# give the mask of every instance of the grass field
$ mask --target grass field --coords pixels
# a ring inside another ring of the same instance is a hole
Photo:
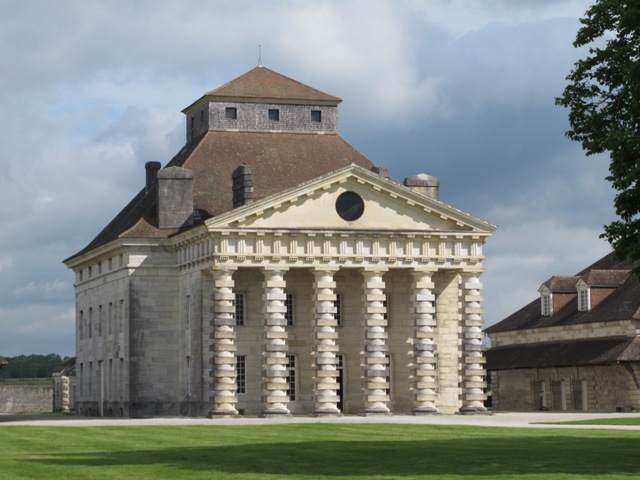
[[[545,429],[521,429],[402,425],[297,424],[264,426],[104,427],[40,427],[0,426],[0,477],[4,479],[20,478],[111,479],[217,478],[224,479],[409,479],[427,478],[442,479],[476,478],[489,479],[628,479],[640,476],[640,457],[637,453],[640,442],[640,431]]]
[[[563,424],[570,425],[619,425],[640,426],[640,417],[621,417],[617,418],[604,418],[585,420],[581,420],[565,422],[554,422],[550,425],[556,424],[561,425]]]

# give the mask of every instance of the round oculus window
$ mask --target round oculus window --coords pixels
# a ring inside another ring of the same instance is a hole
[[[350,191],[346,191],[339,195],[336,201],[336,211],[341,218],[347,221],[354,221],[360,218],[364,211],[364,203],[361,197],[357,193]]]

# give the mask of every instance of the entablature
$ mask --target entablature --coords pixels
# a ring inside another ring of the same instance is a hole
[[[203,262],[228,263],[239,265],[268,265],[278,264],[294,266],[339,265],[356,267],[370,265],[387,265],[399,267],[431,266],[438,268],[480,267],[484,258],[482,248],[488,234],[453,232],[379,232],[345,231],[243,230],[224,229],[182,240],[175,244],[178,268],[183,269],[195,268]]]

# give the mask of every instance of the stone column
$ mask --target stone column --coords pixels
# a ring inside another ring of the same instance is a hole
[[[61,386],[60,385],[61,395],[61,411],[67,413],[70,411],[70,392],[69,377],[63,373],[60,378]]]
[[[217,417],[237,416],[238,412],[235,406],[237,402],[236,366],[235,323],[235,296],[233,291],[234,283],[232,276],[234,268],[222,267],[213,271],[214,281],[212,335],[213,362],[212,369],[213,383],[212,387],[214,392],[211,398],[211,410],[208,416],[212,418]]]
[[[337,365],[338,361],[337,354],[338,350],[337,339],[338,339],[335,301],[336,297],[335,290],[336,285],[333,280],[334,270],[314,270],[315,281],[313,285],[314,289],[314,314],[315,318],[314,339],[315,365],[314,396],[314,415],[339,415],[340,411],[337,405],[339,401],[339,389]]]
[[[413,350],[413,359],[414,395],[412,412],[416,415],[434,413],[438,412],[435,403],[437,396],[436,390],[437,386],[436,355],[437,346],[434,341],[436,324],[435,313],[435,296],[433,292],[434,285],[432,281],[432,271],[412,271],[413,283],[412,306],[414,325]]]
[[[387,405],[390,400],[388,393],[390,386],[389,382],[388,337],[386,329],[387,325],[385,301],[385,284],[382,278],[384,270],[363,270],[364,282],[363,309],[365,332],[364,359],[364,415],[387,414],[391,413]]]
[[[286,284],[284,280],[284,270],[264,270],[263,295],[264,337],[263,368],[263,416],[278,416],[291,414],[287,406],[289,401],[287,380],[286,382],[287,370],[288,334],[286,330],[286,320],[285,316],[286,310],[286,295],[284,291]]]
[[[482,330],[483,322],[481,317],[482,311],[480,304],[482,300],[480,293],[482,286],[479,279],[480,272],[462,272],[462,279],[462,403],[460,413],[466,414],[483,413],[488,412],[482,403],[486,398],[484,391],[486,384],[484,377],[486,373],[484,366],[485,360],[482,350]]]

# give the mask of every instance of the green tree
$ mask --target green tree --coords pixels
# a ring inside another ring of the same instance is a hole
[[[605,226],[602,237],[607,239],[620,259],[640,260],[640,2],[636,0],[598,0],[587,11],[573,44],[575,48],[588,47],[588,55],[576,63],[567,78],[569,82],[562,95],[556,99],[556,103],[569,109],[570,130],[566,134],[572,140],[580,142],[587,155],[606,153],[610,156],[609,174],[607,178],[617,192],[614,203],[618,219]]]
[[[66,356],[63,358],[57,354],[49,354],[45,355],[35,354],[30,355],[21,355],[14,357],[6,357],[8,364],[0,370],[0,380],[4,378],[47,378],[51,376],[53,370],[71,357]]]

